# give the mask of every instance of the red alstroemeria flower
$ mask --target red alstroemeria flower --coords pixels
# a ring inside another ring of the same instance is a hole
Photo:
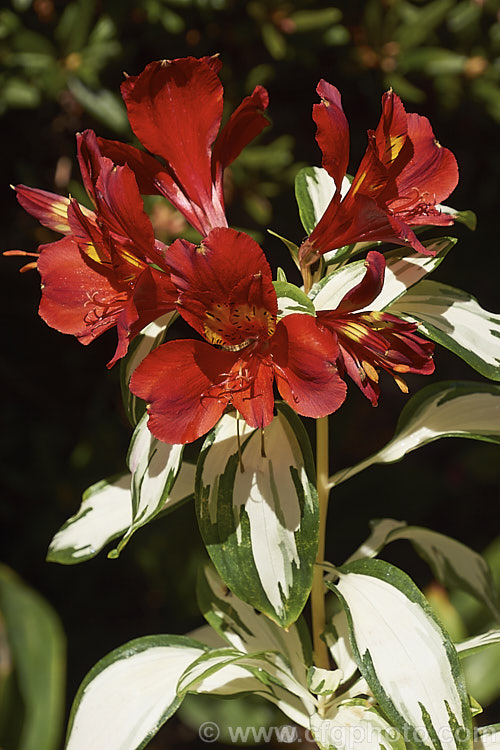
[[[177,294],[164,259],[165,247],[155,240],[152,226],[145,212],[135,178],[129,166],[118,167],[101,155],[94,132],[87,131],[77,137],[79,160],[84,184],[96,210],[87,209],[71,199],[21,185],[16,188],[18,200],[24,208],[46,226],[66,235],[63,239],[40,247],[37,267],[41,275],[42,291],[39,313],[48,325],[64,333],[75,335],[81,343],[87,344],[106,330],[117,326],[118,345],[110,366],[126,353],[129,340],[147,324],[164,313],[173,310]]]
[[[362,281],[345,295],[335,310],[317,310],[317,323],[337,336],[340,352],[339,364],[359,387],[365,396],[376,406],[380,390],[378,384],[378,370],[383,369],[391,374],[402,391],[407,393],[408,389],[401,375],[407,373],[431,374],[434,370],[433,355],[434,344],[415,335],[417,324],[405,322],[392,314],[365,310],[381,292],[384,283],[385,257],[374,250],[367,254],[366,265],[367,269]]]
[[[334,87],[322,79],[316,88],[322,102],[313,106],[313,117],[317,126],[316,139],[323,153],[322,165],[334,180],[336,188],[334,196],[316,227],[300,249],[299,257],[303,266],[313,262],[318,255],[349,244],[362,241],[385,241],[400,245],[407,245],[424,254],[429,254],[410,227],[416,225],[451,225],[454,218],[440,212],[437,205],[449,196],[458,183],[458,168],[454,155],[436,141],[428,119],[416,114],[407,114],[399,97],[390,90],[382,96],[382,114],[376,130],[368,132],[368,146],[351,186],[343,198],[341,194],[342,181],[347,171],[349,156],[349,130],[347,120],[342,109],[340,92]]]
[[[148,355],[133,373],[130,385],[132,392],[148,402],[150,431],[160,440],[171,443],[190,443],[212,428],[228,406],[234,406],[251,427],[264,427],[272,421],[274,404],[273,386],[274,380],[283,399],[300,414],[319,418],[336,410],[345,398],[346,385],[338,375],[335,363],[339,355],[336,338],[318,326],[314,317],[303,314],[292,314],[277,322],[277,300],[270,268],[260,247],[247,235],[228,228],[212,230],[200,247],[179,239],[168,250],[168,262],[172,269],[172,278],[180,292],[178,310],[187,322],[201,334],[205,340],[183,340],[167,342]]]
[[[184,216],[191,225],[203,236],[215,227],[227,227],[223,191],[223,173],[226,167],[234,161],[244,147],[269,124],[262,112],[268,105],[268,93],[259,85],[236,109],[225,126],[219,131],[223,108],[223,88],[217,74],[222,64],[216,57],[197,59],[189,57],[180,59],[159,61],[149,64],[140,75],[128,77],[122,85],[122,95],[126,105],[131,126],[135,134],[148,151],[161,158],[163,162],[131,146],[103,139],[99,141],[103,153],[119,164],[127,163],[134,171],[142,194],[160,193],[165,196]]]

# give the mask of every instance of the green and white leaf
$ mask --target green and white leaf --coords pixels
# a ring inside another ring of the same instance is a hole
[[[464,210],[460,211],[448,206],[437,204],[436,207],[438,209],[443,213],[451,215],[455,221],[463,224],[472,231],[475,231],[477,224],[477,215],[471,210]]]
[[[209,554],[224,582],[241,599],[265,614],[283,627],[287,627],[299,617],[310,591],[318,538],[318,511],[313,458],[308,438],[301,421],[286,404],[277,403],[278,414],[264,432],[265,456],[262,456],[261,432],[241,423],[241,459],[244,470],[240,468],[237,433],[238,425],[236,417],[226,414],[206,439],[198,461],[196,484],[196,505],[200,530]]]
[[[280,318],[293,313],[301,313],[315,316],[315,308],[310,298],[298,287],[288,282],[282,281],[273,282],[278,300],[278,317]]]
[[[310,691],[316,695],[331,695],[336,692],[343,679],[343,673],[341,669],[329,670],[312,666],[308,669],[308,686]]]
[[[56,613],[45,599],[27,585],[11,570],[0,564],[0,745],[5,748],[14,747],[18,750],[55,750],[59,748],[63,728],[65,693],[65,638],[62,626]]]
[[[490,726],[482,727],[475,733],[474,742],[474,750],[500,750],[500,724],[496,724]]]
[[[473,654],[488,648],[493,644],[500,644],[500,629],[492,629],[485,633],[470,638],[464,641],[455,644],[458,653],[461,658],[465,658]]]
[[[483,309],[474,297],[463,291],[438,282],[426,280],[419,283],[388,309],[391,313],[419,323],[419,331],[456,354],[484,376],[496,381],[500,381],[500,315],[491,313]]]
[[[310,235],[325,212],[335,193],[336,187],[335,182],[325,169],[315,166],[302,168],[295,177],[295,193],[302,224],[307,234]],[[348,191],[351,183],[348,178],[344,176],[341,187],[341,194],[343,198]]]
[[[307,685],[306,666],[312,662],[312,652],[309,631],[306,625],[300,620],[293,624],[286,630],[282,628],[233,594],[222,581],[212,566],[207,565],[200,572],[197,585],[197,598],[200,609],[210,626],[233,647],[244,653],[250,653],[268,650],[274,650],[283,655],[289,664],[294,677],[303,685]]]
[[[411,542],[417,553],[427,561],[438,581],[448,588],[456,588],[466,591],[485,605],[496,620],[500,622],[500,605],[491,569],[484,557],[457,540],[429,529],[415,526],[409,526],[404,522],[399,522],[392,519],[384,519],[371,523],[372,533],[363,545],[349,558],[348,562],[365,557],[373,557],[386,545],[398,539],[405,539]]]
[[[145,402],[135,396],[129,389],[130,378],[136,368],[148,354],[160,345],[164,340],[168,329],[178,315],[175,311],[165,314],[145,327],[131,342],[126,356],[120,361],[120,378],[122,398],[125,410],[131,424],[135,427],[145,412]]]
[[[359,698],[335,703],[327,710],[324,718],[316,714],[311,717],[311,731],[319,747],[323,750],[380,750],[405,750],[405,744],[401,735],[393,726],[386,721],[368,701]]]
[[[251,692],[265,698],[276,705],[295,722],[303,726],[308,727],[310,713],[315,710],[315,700],[308,690],[296,681],[287,663],[280,654],[271,651],[248,654],[242,653],[235,649],[227,648],[211,651],[203,655],[187,669],[179,682],[178,691],[182,695],[188,692],[227,695],[245,692]]]
[[[91,559],[107,544],[126,530],[132,522],[132,507],[130,489],[131,475],[127,473],[110,479],[99,481],[87,489],[83,494],[82,503],[78,512],[67,520],[51,541],[47,556],[47,561],[65,564],[74,564]]]
[[[337,585],[328,582],[327,586],[338,595],[345,609],[350,627],[351,643],[359,668],[385,714],[394,725],[418,746],[443,750],[471,747],[472,734],[471,717],[468,697],[458,656],[447,634],[435,617],[424,597],[408,576],[393,566],[381,560],[362,560],[350,564],[338,570],[340,580]]]
[[[132,511],[131,482],[131,474],[127,473],[114,478],[98,482],[85,491],[79,511],[64,524],[54,537],[50,545],[47,556],[48,561],[63,564],[74,564],[91,559],[111,541],[128,531],[133,523]],[[195,471],[194,465],[184,462],[177,477],[176,482],[159,513],[166,513],[186,500],[193,495]]]
[[[177,694],[177,684],[184,671],[206,650],[203,645],[183,636],[149,636],[134,640],[113,651],[95,665],[82,682],[75,699],[70,717],[66,750],[88,750],[92,748],[105,748],[109,750],[142,750],[171,715],[176,711],[182,700]]]
[[[131,485],[132,521],[125,534],[115,550],[109,554],[113,557],[118,556],[136,530],[149,522],[160,513],[179,503],[186,496],[173,495],[172,491],[182,464],[184,445],[172,445],[160,441],[152,435],[148,428],[148,415],[144,414],[133,433],[128,452],[127,461],[132,476]]]
[[[428,240],[422,243],[434,252],[435,256],[426,256],[411,250],[397,248],[385,254],[386,264],[383,289],[372,303],[362,310],[383,311],[389,304],[393,303],[411,287],[437,268],[457,242],[455,238],[444,237],[439,239]],[[326,276],[313,286],[309,294],[316,310],[334,310],[348,291],[358,284],[364,276],[366,271],[365,260],[360,260],[349,263]]]
[[[334,615],[329,625],[324,632],[323,636],[333,658],[334,662],[343,673],[341,683],[349,681],[354,675],[358,668],[350,643],[349,628],[347,618],[343,609]]]
[[[395,462],[400,460],[408,453],[430,442],[443,437],[461,437],[496,443],[500,442],[500,386],[463,381],[446,381],[425,387],[412,397],[402,410],[394,437],[384,448],[356,465],[341,470],[331,477],[329,486],[334,487],[374,464]]]

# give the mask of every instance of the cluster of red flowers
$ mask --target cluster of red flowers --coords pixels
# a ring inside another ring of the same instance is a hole
[[[130,340],[148,324],[168,311],[177,311],[202,338],[168,341],[149,354],[133,373],[129,388],[148,403],[150,429],[157,438],[173,444],[193,441],[214,426],[228,405],[234,407],[252,427],[266,427],[273,417],[275,383],[282,398],[300,414],[317,418],[332,413],[343,403],[346,387],[343,376],[347,371],[374,405],[378,397],[378,368],[389,371],[404,390],[401,372],[432,373],[432,345],[415,335],[415,326],[383,312],[363,312],[383,288],[385,257],[374,250],[367,255],[365,278],[342,299],[336,310],[319,312],[317,316],[295,313],[278,319],[278,305],[270,267],[260,247],[251,237],[228,227],[223,194],[223,171],[268,123],[263,113],[269,98],[261,86],[242,102],[221,130],[223,91],[218,75],[218,58],[184,59],[151,63],[139,76],[126,78],[121,88],[132,129],[147,151],[96,137],[92,130],[77,135],[78,157],[84,185],[94,208],[90,211],[75,200],[21,185],[16,187],[19,203],[46,227],[65,235],[59,241],[40,247],[37,265],[42,281],[41,318],[61,332],[73,334],[85,345],[109,328],[117,327],[118,345],[109,367],[126,354]],[[436,144],[428,119],[406,113],[399,98],[391,92],[384,95],[380,123],[369,135],[368,148],[346,196],[340,192],[349,157],[349,134],[338,91],[323,80],[317,88],[322,101],[314,107],[318,143],[323,153],[323,166],[335,181],[336,190],[323,217],[299,250],[300,263],[305,270],[320,254],[352,242],[384,240],[426,252],[410,227],[419,224],[449,224],[452,220],[435,206],[454,189],[459,175],[452,153]],[[180,238],[168,247],[156,239],[143,205],[143,194],[162,194],[203,237],[198,246]]]

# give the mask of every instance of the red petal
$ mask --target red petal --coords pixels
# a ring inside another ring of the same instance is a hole
[[[370,251],[367,255],[365,262],[366,270],[364,277],[357,285],[347,292],[337,307],[335,312],[344,313],[351,312],[362,309],[369,305],[378,295],[381,291],[384,283],[385,269],[386,265],[384,256],[380,253],[375,251]]]
[[[200,218],[205,234],[211,227],[227,225],[223,208],[213,190],[211,168],[211,150],[219,128],[222,114],[222,86],[216,74],[206,62],[192,58],[150,63],[139,76],[129,77],[122,85],[122,94],[127,107],[130,123],[135,133],[148,150],[162,157],[167,163],[167,167],[189,200],[201,210]]]
[[[319,83],[316,90],[322,100],[321,104],[314,104],[313,109],[313,118],[317,126],[316,140],[323,154],[322,165],[335,181],[337,191],[340,191],[342,180],[347,171],[349,159],[349,130],[348,123],[342,108],[340,92],[335,87],[322,79]]]
[[[48,325],[63,333],[74,334],[82,343],[87,344],[106,330],[114,326],[123,306],[123,302],[117,306],[116,301],[120,291],[111,284],[107,277],[95,271],[84,259],[78,247],[68,236],[58,241],[41,247],[41,253],[38,263],[42,281],[42,297],[38,312]]]
[[[155,240],[153,228],[150,220],[144,209],[143,202],[132,170],[127,166],[115,166],[107,158],[97,182],[97,207],[100,217],[107,225],[110,231],[131,241],[134,248],[134,254],[143,260],[147,259],[158,263],[162,263],[162,256],[155,250]]]
[[[95,189],[95,185],[101,171],[105,159],[100,151],[96,135],[93,130],[87,130],[82,133],[78,133],[76,137],[77,141],[77,151],[79,164],[83,183],[87,193],[95,206],[96,200]]]
[[[284,318],[279,322],[271,343],[273,367],[280,394],[295,411],[305,416],[319,418],[331,413],[338,409],[345,399],[346,385],[339,375],[336,366],[339,351],[335,336],[318,326],[314,317],[302,314],[292,314]]]
[[[190,324],[203,334],[204,326],[205,312],[217,304],[225,305],[238,302],[235,298],[236,289],[243,302],[248,289],[248,284],[244,291],[240,284],[250,283],[254,276],[262,278],[260,287],[262,298],[262,305],[274,315],[276,311],[276,296],[272,283],[272,275],[270,267],[261,248],[253,239],[244,233],[228,228],[213,229],[199,247],[183,240],[177,240],[171,245],[166,254],[166,261],[172,271],[172,280],[181,292],[179,311]]]
[[[379,159],[384,166],[389,167],[398,159],[404,158],[405,164],[412,158],[413,150],[408,137],[408,129],[407,114],[399,97],[391,91],[384,93],[382,100],[382,114],[374,135]]]
[[[120,314],[117,323],[118,344],[114,355],[108,364],[108,368],[112,367],[115,363],[127,353],[129,343],[144,327],[164,314],[175,309],[174,303],[177,296],[177,291],[171,282],[169,276],[154,269],[146,268],[137,279],[134,288],[133,293]]]
[[[67,210],[71,199],[53,193],[38,189],[31,188],[24,185],[18,185],[15,187],[17,200],[20,204],[29,214],[33,216],[43,225],[56,232],[63,234],[67,234],[71,232],[67,217]]]
[[[257,361],[248,363],[249,368],[257,368],[255,374],[255,378],[248,389],[239,393],[235,393],[232,397],[232,403],[251,427],[262,428],[270,424],[273,418],[274,406],[273,379],[274,380],[272,368]]]
[[[270,124],[262,111],[267,108],[269,99],[267,92],[263,87],[257,85],[250,97],[246,97],[232,115],[220,133],[215,143],[212,157],[213,175],[216,182],[220,187],[224,169],[235,160],[245,146],[249,143],[266,127]]]
[[[148,402],[149,419],[148,426],[152,433],[160,440],[173,444],[192,442],[210,430],[222,415],[227,404],[227,398],[217,398],[218,391],[214,385],[221,380],[222,373],[228,373],[238,357],[233,353],[218,350],[204,342],[188,340],[167,342],[148,355],[133,373],[130,384],[130,389],[134,394]]]
[[[451,151],[439,145],[435,138],[431,125],[427,118],[414,114],[408,114],[408,134],[413,145],[414,153],[413,159],[405,168],[397,180],[399,195],[403,196],[410,195],[412,190],[417,189],[420,195],[428,194],[429,202],[433,204],[441,202],[447,198],[455,188],[458,182],[458,168],[456,160]]]

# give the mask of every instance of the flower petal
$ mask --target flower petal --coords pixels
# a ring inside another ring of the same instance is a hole
[[[223,170],[236,159],[244,147],[258,135],[266,127],[270,124],[262,112],[267,108],[269,99],[267,92],[262,86],[257,86],[251,95],[245,98],[231,116],[226,124],[222,129],[214,145],[212,163],[217,176],[217,182],[221,179]]]
[[[436,140],[432,128],[428,119],[413,113],[407,115],[408,121],[408,134],[412,142],[414,150],[413,158],[401,173],[397,181],[400,195],[405,195],[417,187],[420,193],[429,195],[433,204],[440,203],[448,197],[455,188],[458,182],[458,168],[456,160],[452,152],[448,149],[441,146]]]
[[[116,308],[115,301],[119,291],[104,274],[95,271],[90,262],[85,259],[75,242],[70,237],[64,237],[58,241],[41,247],[41,253],[37,264],[42,278],[42,297],[38,313],[48,325],[63,333],[74,334],[82,343],[87,344],[102,333],[115,325],[123,305]]]
[[[67,217],[67,210],[71,199],[46,191],[33,188],[20,184],[15,187],[17,200],[23,208],[43,225],[56,232],[63,234],[67,234],[71,232]],[[87,209],[83,209],[89,213]]]
[[[171,245],[166,254],[166,260],[172,272],[172,279],[181,293],[179,310],[185,320],[203,335],[207,321],[206,312],[217,306],[221,309],[238,302],[255,304],[256,299],[244,298],[249,292],[248,284],[257,278],[261,280],[260,289],[261,304],[272,315],[276,315],[277,301],[273,286],[271,269],[262,250],[256,242],[246,234],[227,228],[219,228],[211,231],[200,246],[196,246],[184,240],[178,240]],[[253,293],[258,294],[255,288]]]
[[[148,355],[136,369],[131,377],[130,388],[134,394],[148,402],[149,420],[149,430],[160,440],[173,444],[192,442],[212,428],[224,412],[228,399],[220,396],[220,389],[214,387],[239,359],[237,354],[216,349],[207,343],[193,340],[179,340],[165,343]]]
[[[271,341],[271,349],[274,372],[280,394],[295,411],[302,415],[317,418],[325,416],[338,409],[345,399],[346,385],[337,372],[336,362],[339,352],[335,337],[317,325],[316,321],[312,316],[300,314],[292,314],[280,320]]]
[[[349,128],[347,120],[342,108],[340,91],[332,85],[322,79],[318,84],[316,91],[322,99],[321,103],[313,105],[313,118],[317,126],[316,140],[322,152],[322,165],[334,179],[337,191],[339,191],[343,178],[347,171],[349,159]]]
[[[211,227],[227,225],[223,208],[213,190],[211,168],[211,150],[219,128],[222,115],[222,84],[208,62],[190,57],[171,61],[161,61],[150,63],[139,76],[128,77],[122,85],[122,93],[134,132],[147,149],[165,160],[169,171],[190,201],[201,210],[199,218],[205,234]]]
[[[365,264],[366,270],[364,277],[359,283],[346,293],[336,309],[337,312],[347,313],[362,309],[371,303],[380,293],[384,284],[385,268],[386,265],[384,256],[380,253],[375,251],[370,251],[367,255]]]

